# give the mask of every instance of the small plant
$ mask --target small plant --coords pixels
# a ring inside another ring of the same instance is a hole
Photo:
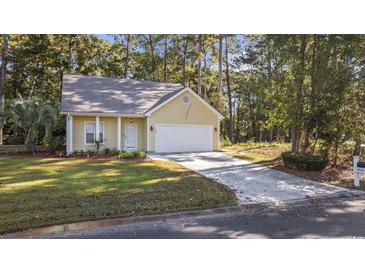
[[[145,152],[140,150],[138,151],[134,151],[134,156],[137,158],[141,158],[145,157]]]
[[[104,148],[103,153],[108,156],[110,156],[111,152],[111,149],[109,147],[105,147],[107,148]]]
[[[143,151],[124,151],[119,154],[119,156],[123,159],[129,159],[140,158],[145,157],[145,152]]]
[[[117,156],[121,153],[120,152],[118,149],[114,148],[112,148],[110,152],[110,156]]]
[[[95,155],[95,151],[91,149],[87,149],[89,150],[85,150],[87,151],[85,152],[88,157],[91,156]]]
[[[120,157],[123,159],[131,159],[135,158],[134,153],[133,151],[124,151],[120,153]]]
[[[118,149],[114,148],[105,148],[104,150],[104,154],[108,156],[119,156],[120,152]]]
[[[99,155],[100,153],[100,149],[103,144],[103,140],[95,140],[96,155]]]
[[[282,153],[282,158],[285,166],[289,168],[295,168],[300,170],[311,171],[320,171],[324,169],[327,165],[329,161],[326,157],[319,155],[307,155],[289,152],[286,152]]]

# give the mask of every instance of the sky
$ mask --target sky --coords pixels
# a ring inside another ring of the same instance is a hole
[[[110,35],[102,34],[96,34],[96,36],[100,38],[108,41],[112,43],[114,42],[114,38]]]

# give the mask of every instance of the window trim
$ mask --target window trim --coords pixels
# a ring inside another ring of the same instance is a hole
[[[96,124],[96,121],[85,121],[84,124],[84,145],[95,145],[95,141],[94,143],[87,143],[86,140],[86,135],[87,131],[86,133],[87,124],[90,123]],[[103,124],[103,142],[100,144],[104,144],[105,138],[105,123],[103,122],[99,122],[99,124]]]

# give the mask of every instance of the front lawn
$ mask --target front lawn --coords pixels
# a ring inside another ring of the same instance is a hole
[[[276,163],[281,160],[281,153],[285,152],[290,150],[290,144],[286,143],[275,143],[277,142],[269,143],[263,143],[265,142],[258,143],[254,143],[251,142],[247,143],[241,143],[223,147],[225,151],[226,149],[228,154],[237,158],[264,165],[271,165]]]
[[[0,145],[0,153],[6,153],[10,152],[8,153],[15,152],[22,152],[26,151],[26,146],[24,145]]]
[[[304,171],[295,169],[291,169],[284,166],[281,157],[281,153],[290,150],[291,143],[278,143],[274,142],[272,143],[242,143],[224,147],[224,149],[228,155],[255,163],[267,166],[271,168],[304,178],[313,180],[333,185],[351,188],[354,188],[353,181],[354,178],[353,174],[351,161],[347,158],[340,154],[338,163],[335,167],[330,164],[322,171]],[[340,150],[345,148],[341,147]]]
[[[186,169],[172,162],[160,161],[107,161],[83,159],[48,158],[18,157],[0,157],[0,233],[8,232],[47,225],[105,218],[172,212],[177,211],[232,206],[237,204],[235,195],[224,186]]]

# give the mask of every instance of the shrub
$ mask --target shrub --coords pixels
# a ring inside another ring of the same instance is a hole
[[[94,150],[90,149],[88,149],[88,151],[87,149],[85,153],[90,156],[92,156],[96,154],[96,152]]]
[[[105,148],[103,152],[104,152],[105,155],[110,156],[117,156],[121,153],[120,152],[118,149],[114,148]]]
[[[145,156],[145,152],[143,151],[124,151],[120,153],[119,156],[124,159],[128,159],[141,158]]]
[[[103,153],[106,155],[110,155],[111,153],[111,149],[107,147],[108,148],[104,148]]]
[[[322,170],[326,167],[328,163],[328,159],[326,157],[319,155],[305,155],[296,153],[288,152],[284,152],[283,154],[282,152],[282,157],[284,164],[285,167],[291,168],[295,168],[300,170],[311,171],[318,171]]]
[[[124,151],[120,153],[120,157],[124,159],[131,159],[135,158],[134,153],[133,151]]]
[[[134,155],[136,158],[140,158],[145,157],[145,152],[143,151],[134,151]]]
[[[49,147],[51,151],[52,152],[53,152],[61,150],[65,150],[65,141],[63,136],[54,136],[49,142]]]

